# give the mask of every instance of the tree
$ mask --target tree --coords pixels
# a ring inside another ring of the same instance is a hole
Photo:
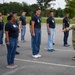
[[[75,0],[65,0],[66,2],[66,7],[64,11],[66,12],[64,13],[69,13],[70,14],[70,18],[73,18],[75,15]]]
[[[49,3],[56,0],[37,0],[38,6],[43,10],[51,6],[52,3]]]

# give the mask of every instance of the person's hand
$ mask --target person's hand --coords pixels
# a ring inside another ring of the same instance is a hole
[[[50,35],[50,31],[48,31],[48,35]]]
[[[32,33],[32,36],[35,36],[35,33]]]
[[[8,45],[10,45],[10,42],[8,41],[5,43]]]
[[[66,32],[66,30],[61,30],[61,32]]]

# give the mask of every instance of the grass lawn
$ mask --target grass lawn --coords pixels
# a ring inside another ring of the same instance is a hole
[[[58,24],[62,24],[62,19],[55,19],[57,25]],[[46,21],[47,17],[42,17],[42,23],[46,23]],[[3,16],[3,20],[6,25],[7,19],[7,17],[5,16]],[[30,17],[26,17],[27,19],[27,20],[28,25],[31,18]],[[72,24],[75,23],[71,20],[73,19],[70,19],[70,23]],[[19,17],[18,18],[19,20]]]

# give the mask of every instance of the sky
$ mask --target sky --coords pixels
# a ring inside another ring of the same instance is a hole
[[[65,8],[65,3],[66,5],[65,0],[56,0],[54,3],[56,4],[53,6],[56,10],[59,6],[60,7],[63,9]],[[11,2],[9,1],[15,2],[13,1],[17,2],[21,2],[20,3],[24,1],[29,4],[33,4],[36,3],[36,0],[4,0],[4,2]],[[1,0],[0,3],[3,3],[3,0]]]

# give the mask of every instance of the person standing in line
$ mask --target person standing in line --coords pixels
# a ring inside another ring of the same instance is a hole
[[[63,30],[61,31],[64,32],[72,30],[72,44],[75,51],[75,24],[74,24],[72,25],[71,26],[66,28]],[[73,56],[72,59],[73,60],[75,61],[75,56]],[[74,23],[75,21],[75,16],[73,19]]]
[[[0,46],[4,45],[3,44],[3,40],[4,28],[4,23],[2,17],[2,13],[0,11]]]
[[[63,29],[64,29],[70,26],[69,14],[66,14],[63,20]],[[65,31],[67,32],[64,32],[64,37],[63,41],[64,43],[64,47],[66,47],[70,46],[68,43],[69,31]]]
[[[19,25],[18,17],[16,12],[13,13],[13,14],[15,18],[15,20],[14,24],[18,26],[19,29]],[[16,53],[17,55],[20,54],[17,50]],[[20,47],[17,43],[17,47],[19,48]],[[18,33],[18,37],[19,39],[19,35]],[[21,30],[19,30],[19,31],[20,31]]]
[[[20,22],[19,26],[20,24],[21,34],[21,41],[24,42],[25,42],[25,38],[26,28],[26,12],[22,12],[22,14],[20,18]]]
[[[7,65],[8,63],[7,68],[12,69],[16,68],[18,66],[16,65],[15,65],[14,61],[16,49],[17,49],[17,41],[19,30],[18,26],[14,24],[15,20],[15,18],[13,14],[11,16],[10,14],[7,18],[8,21],[5,26],[5,38],[7,50]]]
[[[31,20],[32,20],[31,24],[32,22],[31,29],[32,40],[30,41],[32,41],[31,45],[32,43],[31,47],[32,45],[32,57],[34,58],[38,58],[42,56],[39,54],[41,42],[41,9],[37,8],[39,9],[36,9],[36,13],[33,15]]]
[[[50,52],[55,51],[53,48],[53,42],[54,38],[53,40],[54,37],[55,25],[54,12],[52,11],[50,11],[49,16],[47,19],[47,27],[48,39],[48,51],[52,51]]]

